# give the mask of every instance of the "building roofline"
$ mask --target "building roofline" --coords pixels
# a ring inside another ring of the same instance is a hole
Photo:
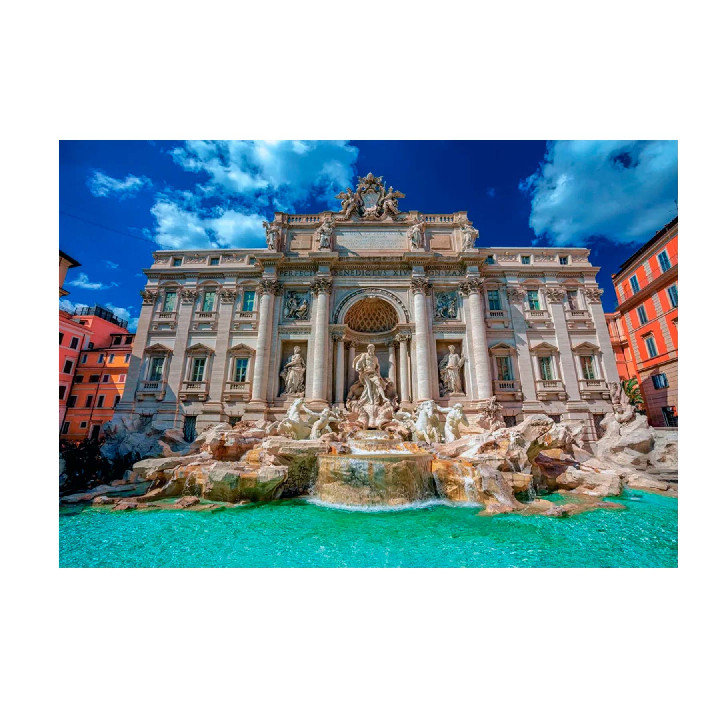
[[[661,229],[648,241],[626,260],[622,264],[616,273],[612,274],[613,279],[622,273],[641,255],[655,242],[672,228],[673,225],[677,226],[678,222],[678,216],[677,216]]]
[[[78,267],[82,265],[79,262],[61,250],[59,250],[59,255],[70,263],[69,267]]]

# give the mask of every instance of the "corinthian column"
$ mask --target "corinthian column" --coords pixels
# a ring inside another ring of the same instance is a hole
[[[477,386],[478,400],[483,400],[492,396],[492,382],[487,345],[486,323],[480,293],[482,282],[479,278],[470,278],[460,285],[460,291],[468,297],[469,318],[465,319],[472,326],[472,356],[474,363]]]
[[[260,297],[258,316],[258,334],[256,352],[253,375],[252,394],[251,402],[266,405],[267,401],[267,385],[269,373],[270,345],[272,338],[272,326],[274,303],[275,296],[282,293],[281,285],[276,279],[264,279],[260,281],[258,290]]]
[[[394,385],[397,390],[396,358],[396,352],[395,347],[396,343],[393,341],[391,341],[388,346],[389,363],[388,376],[389,381]]]
[[[431,399],[431,390],[429,360],[430,356],[426,298],[430,291],[430,285],[426,278],[421,277],[411,280],[411,287],[413,295],[416,336],[416,363],[418,395],[417,402]]]
[[[344,343],[342,333],[334,333],[335,347],[335,377],[334,400],[335,405],[343,406],[344,398],[345,377],[344,356]]]
[[[395,339],[399,344],[400,385],[400,399],[403,404],[409,402],[408,366],[408,354],[407,345],[409,337],[407,334],[398,334]]]
[[[332,278],[318,278],[311,284],[311,289],[316,298],[315,328],[314,326],[315,339],[313,351],[312,379],[310,400],[327,405],[328,334],[329,314],[329,298],[332,287]]]

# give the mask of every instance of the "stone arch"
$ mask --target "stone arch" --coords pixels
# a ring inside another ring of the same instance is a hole
[[[381,299],[393,307],[396,312],[399,322],[410,323],[410,315],[405,305],[399,297],[393,293],[387,290],[379,288],[361,288],[343,297],[334,310],[332,324],[345,324],[347,315],[351,308],[359,302],[368,299]]]

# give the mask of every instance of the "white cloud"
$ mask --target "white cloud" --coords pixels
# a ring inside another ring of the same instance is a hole
[[[137,317],[131,317],[131,311],[134,306],[129,306],[126,308],[116,306],[110,303],[104,303],[104,306],[119,318],[128,322],[128,329],[131,333],[136,331],[139,318]]]
[[[59,301],[59,305],[60,309],[68,312],[72,314],[78,309],[78,310],[89,306],[81,303],[75,303],[70,300],[66,298],[61,298]]]
[[[119,264],[111,261],[110,260],[106,260],[105,262],[106,266],[110,269],[115,269],[119,268]]]
[[[156,202],[151,211],[156,220],[156,229],[154,239],[162,248],[175,249],[225,247],[243,247],[256,246],[261,247],[264,243],[263,217],[256,213],[245,213],[234,210],[215,210],[213,215],[204,218],[196,211],[184,209],[174,202],[164,199]]]
[[[297,205],[315,197],[330,202],[339,191],[352,184],[358,150],[344,141],[189,141],[171,152],[175,162],[186,170],[204,175],[204,180],[198,187],[205,195],[230,196],[241,196],[263,205],[271,204],[278,210],[294,212]]]
[[[91,282],[87,274],[83,273],[79,273],[77,277],[72,281],[68,282],[68,285],[88,290],[103,290],[118,286],[118,283],[112,281],[110,284],[106,285],[100,282]]]
[[[616,244],[632,244],[647,240],[677,214],[677,178],[678,166],[677,141],[560,141],[549,143],[544,161],[538,171],[520,183],[520,189],[529,193],[531,198],[530,226],[539,238],[560,246],[585,245],[600,237]]]
[[[129,173],[123,180],[115,179],[96,169],[88,179],[87,183],[91,193],[97,197],[107,197],[113,195],[117,196],[121,199],[131,197],[139,192],[143,187],[152,185],[151,181],[146,177],[138,177]]]

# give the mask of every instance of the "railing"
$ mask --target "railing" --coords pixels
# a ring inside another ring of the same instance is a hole
[[[540,309],[539,310],[531,309],[526,309],[526,316],[530,317],[539,318],[549,318],[549,311]]]
[[[257,316],[257,311],[235,311],[235,319],[255,319]]]
[[[592,390],[602,390],[607,389],[607,384],[605,380],[601,379],[580,379],[580,385],[581,389]]]
[[[502,318],[506,317],[507,313],[503,310],[489,310],[487,314],[488,317],[493,318]]]
[[[163,383],[162,381],[141,381],[140,386],[141,391],[149,391],[151,392],[160,390]]]
[[[590,317],[589,311],[582,309],[568,309],[566,312],[568,317],[573,318],[585,318]]]
[[[176,314],[174,311],[168,311],[164,312],[159,312],[157,315],[157,319],[168,320],[175,320]]]
[[[208,384],[207,382],[189,381],[183,381],[180,394],[181,398],[189,396],[207,397],[207,388]]]
[[[449,223],[453,222],[453,216],[441,215],[424,215],[423,220],[427,223]]]
[[[293,223],[319,223],[322,219],[318,216],[289,216],[288,222]]]
[[[208,312],[206,311],[197,311],[195,315],[195,320],[214,320],[216,313],[213,311]]]
[[[496,392],[518,392],[520,389],[518,381],[514,380],[494,380],[493,382],[494,388]]]
[[[563,391],[564,387],[562,380],[537,380],[536,385],[539,390],[554,392]]]
[[[232,381],[227,383],[226,390],[230,392],[249,392],[250,388],[250,383],[246,381],[240,382],[234,382]]]

